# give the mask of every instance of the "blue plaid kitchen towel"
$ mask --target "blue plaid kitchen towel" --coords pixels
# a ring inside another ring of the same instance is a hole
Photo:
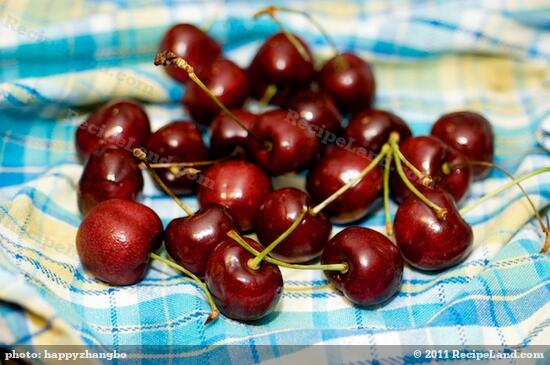
[[[360,344],[372,346],[368,355],[384,360],[374,346],[379,344],[520,345],[548,344],[550,336],[550,261],[548,255],[538,254],[544,239],[525,200],[515,188],[469,212],[465,219],[474,226],[475,251],[459,266],[438,274],[425,274],[406,267],[402,292],[384,307],[370,310],[354,307],[328,284],[322,273],[284,270],[285,292],[275,314],[259,324],[247,325],[223,318],[206,327],[202,325],[210,309],[197,285],[160,263],[154,263],[143,282],[129,287],[111,287],[92,278],[81,267],[75,249],[75,234],[80,221],[75,190],[82,168],[74,152],[74,131],[94,106],[120,96],[144,101],[154,128],[186,115],[180,104],[184,89],[151,64],[163,32],[172,24],[189,21],[206,29],[224,46],[225,55],[244,68],[263,40],[278,28],[269,18],[253,20],[251,14],[268,3],[240,1],[150,0],[127,1],[121,0],[83,1],[0,0],[0,342],[3,346],[65,344],[126,346],[131,345],[242,345],[241,358],[233,358],[222,346],[210,349],[182,348],[172,356],[202,363],[240,363],[268,361],[293,354],[279,352],[277,345]],[[496,131],[496,162],[518,175],[550,164],[550,154],[536,142],[537,129],[550,120],[550,4],[546,1],[482,1],[369,0],[348,1],[274,2],[307,10],[326,26],[341,49],[357,51],[372,63],[378,85],[376,106],[400,114],[418,135],[428,133],[433,122],[444,112],[461,109],[477,110],[491,119]],[[281,19],[312,46],[319,61],[330,56],[330,49],[315,29],[298,16],[284,15]],[[142,201],[161,215],[164,223],[181,214],[177,207],[147,179]],[[540,210],[550,202],[550,176],[540,175],[523,184]],[[506,182],[506,176],[493,172],[488,178],[473,185],[466,204]],[[383,229],[383,215],[381,211],[365,219],[360,225]],[[344,353],[332,359],[320,359],[318,363],[347,362]],[[190,197],[187,202],[196,209],[198,203]]]

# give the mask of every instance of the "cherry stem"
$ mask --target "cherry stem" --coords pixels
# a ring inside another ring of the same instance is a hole
[[[328,197],[323,201],[314,207],[309,210],[312,215],[316,215],[329,205],[331,203],[337,199],[348,190],[352,188],[357,184],[369,173],[374,169],[386,155],[390,149],[389,145],[384,144],[379,154],[372,160],[368,166],[361,171],[359,175],[344,185]]]
[[[307,207],[304,207],[301,212],[296,219],[287,230],[286,230],[278,237],[271,243],[253,259],[248,262],[248,266],[252,269],[255,270],[259,269],[261,263],[264,258],[284,240],[291,234],[292,234],[304,218],[304,217],[308,210]]]
[[[205,325],[209,323],[218,318],[219,314],[219,311],[209,290],[204,282],[198,278],[195,274],[176,263],[170,260],[160,256],[154,253],[150,253],[149,255],[151,259],[159,261],[171,267],[172,268],[181,272],[196,282],[205,293],[209,304],[211,308],[211,312],[206,321]]]
[[[314,264],[310,265],[290,264],[267,256],[263,259],[269,263],[282,267],[305,270],[317,270],[334,271],[338,271],[342,273],[346,273],[348,271],[349,267],[347,263],[327,264]],[[232,230],[227,233],[227,236],[234,240],[237,243],[249,252],[255,256],[259,256],[260,252],[251,247],[236,231]]]
[[[399,149],[398,143],[399,139],[399,134],[392,132],[389,139],[393,153],[397,171],[400,177],[405,184],[413,194],[417,197],[425,204],[432,209],[440,220],[445,220],[448,213],[446,209],[441,207],[430,200],[415,187],[405,174],[398,151]]]
[[[393,226],[390,213],[389,198],[390,189],[389,185],[390,171],[391,163],[393,158],[393,154],[391,150],[386,153],[386,157],[384,169],[383,184],[383,198],[385,215],[385,219],[386,233],[390,238],[393,234]]]
[[[227,108],[208,88],[198,77],[195,73],[193,67],[184,59],[169,51],[161,51],[155,56],[154,63],[156,66],[161,65],[165,66],[169,65],[173,65],[187,72],[190,79],[206,93],[217,105],[224,113],[234,121],[252,137],[258,141],[265,148],[270,151],[272,147],[271,143],[264,141],[253,133],[240,121],[238,117]]]
[[[274,84],[269,84],[260,100],[260,104],[264,106],[268,105],[273,98],[276,94],[278,90],[277,86]]]
[[[429,186],[432,182],[432,178],[428,175],[422,172],[407,159],[403,154],[399,148],[395,150],[400,160],[417,176],[423,186]]]
[[[134,156],[141,160],[145,165],[150,174],[153,178],[161,187],[178,205],[188,216],[193,216],[193,211],[178,198],[165,184],[160,177],[151,166],[148,162],[146,152],[139,148],[135,148],[133,151]]]
[[[243,153],[242,149],[238,145],[230,154],[224,157],[218,159],[201,161],[181,162],[156,163],[150,163],[150,166],[154,169],[161,168],[196,167],[207,166],[230,159],[242,153]],[[189,173],[196,173],[201,171],[194,169],[190,169]]]
[[[540,225],[542,230],[546,236],[545,243],[540,252],[543,253],[547,252],[550,248],[550,228],[544,225],[542,218],[539,213],[534,204],[520,183],[525,180],[540,174],[550,172],[550,167],[542,168],[523,175],[517,178],[504,169],[493,164],[480,161],[468,161],[467,164],[473,164],[493,167],[498,169],[510,177],[511,181],[492,191],[484,196],[459,210],[459,215],[464,215],[490,199],[496,196],[514,186],[516,186],[523,192],[534,212],[537,220]],[[456,168],[456,165],[452,166],[449,166],[449,169]]]
[[[306,18],[321,34],[333,50],[340,68],[344,69],[348,67],[348,65],[345,59],[341,54],[336,44],[336,43],[327,31],[317,19],[309,14],[308,12],[300,10],[285,7],[281,7],[271,6],[272,9],[269,11],[277,11],[289,13],[298,14]]]
[[[307,62],[312,62],[311,57],[302,44],[293,34],[289,32],[275,14],[278,8],[271,5],[259,11],[254,14],[254,18],[257,18],[263,15],[269,15],[274,22],[278,25],[281,30],[296,49],[303,59]]]

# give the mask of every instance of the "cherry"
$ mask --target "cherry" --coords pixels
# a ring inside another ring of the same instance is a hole
[[[252,229],[261,204],[267,195],[272,191],[272,187],[270,179],[260,168],[253,164],[245,161],[235,160],[231,160],[218,163],[208,168],[202,177],[202,182],[199,186],[197,194],[197,198],[201,207],[211,203],[217,203],[227,208],[232,217],[236,220],[243,231]]]
[[[81,159],[84,160],[97,148],[111,145],[121,147],[128,149],[144,145],[151,132],[148,116],[141,105],[133,101],[127,100],[115,100],[104,105],[90,115],[79,127],[76,132],[76,149]]]
[[[320,91],[302,90],[293,95],[288,108],[298,113],[301,118],[307,121],[307,122],[320,128],[324,131],[337,135],[341,134],[341,116],[331,98],[326,94]]]
[[[151,135],[147,143],[148,154],[149,160],[159,159],[170,159],[174,162],[189,162],[206,160],[208,157],[208,150],[202,138],[201,133],[197,126],[193,123],[188,121],[175,121],[164,126]],[[195,186],[196,177],[185,174],[180,174],[178,169],[161,168],[157,171],[163,182],[177,195],[191,194]]]
[[[238,230],[237,225],[231,216],[225,208],[218,204],[212,203],[204,206],[198,211],[191,216],[173,219],[168,225],[165,231],[165,243],[166,249],[172,258],[179,264],[199,276],[204,276],[208,259],[216,246],[227,238],[226,234],[231,230]]]
[[[310,170],[307,176],[306,187],[314,202],[318,203],[322,201],[359,175],[361,171],[369,165],[373,158],[357,153],[356,151],[337,146],[330,146],[325,151],[322,157]],[[383,173],[380,167],[376,166],[367,176],[325,208],[325,212],[335,223],[347,223],[357,220],[365,215],[373,201],[381,195],[383,184]]]
[[[400,146],[400,150],[405,159],[415,167],[423,174],[429,176],[431,181],[427,184],[423,184],[422,180],[417,176],[413,172],[407,165],[403,166],[403,170],[413,184],[418,188],[428,186],[432,188],[441,188],[450,192],[457,201],[463,198],[469,188],[472,178],[471,167],[465,166],[446,170],[445,166],[461,165],[467,160],[461,153],[450,147],[437,138],[432,136],[417,136],[406,139]],[[396,201],[400,203],[412,194],[409,188],[405,185],[400,176],[394,173],[390,180],[392,193]]]
[[[267,243],[274,241],[297,219],[304,208],[308,208],[311,204],[311,198],[303,191],[293,188],[283,188],[272,192],[267,196],[260,207],[256,222],[255,231],[260,242]],[[286,262],[294,263],[311,261],[319,256],[329,238],[332,227],[331,223],[322,213],[314,214],[308,212],[294,231],[271,251],[270,255]]]
[[[230,60],[224,59],[217,59],[204,69],[200,76],[207,88],[224,104],[229,108],[238,108],[244,103],[249,93],[249,83],[247,73]],[[219,107],[211,98],[208,94],[204,92],[200,86],[194,83],[189,83],[183,99],[183,103],[187,108],[192,118],[197,122],[205,125],[209,125],[214,117],[219,113]]]
[[[266,149],[264,144],[259,143],[255,138],[248,138],[247,149],[252,157],[260,166],[273,175],[279,175],[290,172],[299,171],[313,162],[316,158],[321,144],[314,134],[303,128],[291,118],[289,112],[285,110],[271,110],[261,114],[253,125],[251,130],[258,139],[271,143],[271,149]]]
[[[313,62],[313,57],[306,43],[300,38],[293,34],[289,35],[298,42],[299,46],[298,48],[287,35],[283,33],[276,33],[267,39],[258,51],[251,63],[249,70],[251,77],[253,88],[253,96],[259,99],[262,98],[267,87],[266,85],[274,85],[277,89],[277,94],[281,89],[288,95],[290,90],[296,90],[306,86],[312,81],[315,73]]]
[[[438,218],[434,211],[427,206],[415,196],[410,196],[399,207],[394,220],[394,228],[396,241],[404,257],[412,266],[424,270],[442,270],[455,265],[464,260],[472,250],[473,234],[471,227],[463,220],[456,208],[455,202],[450,194],[442,190],[434,190],[424,189],[423,193],[429,199],[447,210],[447,215],[445,219]]]
[[[79,181],[78,192],[78,202],[81,212],[85,215],[100,202],[106,200],[114,198],[134,200],[143,188],[143,179],[141,171],[133,157],[128,151],[111,146],[108,146],[94,151],[86,162],[82,175]]]
[[[335,56],[326,62],[319,73],[319,84],[321,89],[333,98],[334,101],[342,113],[353,112],[369,107],[373,103],[375,95],[375,80],[371,69],[368,63],[353,53],[342,53]]]
[[[391,132],[398,132],[401,142],[412,136],[412,133],[408,126],[401,118],[394,114],[383,110],[369,108],[360,111],[352,115],[344,131],[344,135],[355,145],[361,146],[372,152],[379,152],[383,144],[387,142],[390,136]]]
[[[462,153],[470,160],[489,162],[493,162],[494,150],[494,136],[492,127],[490,122],[480,114],[468,111],[463,111],[446,114],[440,117],[433,126],[431,134],[439,138],[444,142]],[[488,173],[490,168],[487,166],[478,166],[472,166],[474,177],[477,179],[485,177]]]
[[[248,133],[247,131],[240,126],[225,113],[220,113],[213,121],[210,127],[210,152],[213,157],[222,157],[227,156],[234,152],[236,147],[244,147]],[[257,115],[242,109],[234,109],[230,111],[250,130],[257,119]]]
[[[255,257],[232,240],[228,239],[219,244],[212,253],[208,261],[205,278],[207,284],[221,312],[226,316],[233,319],[243,321],[251,321],[259,319],[273,311],[280,299],[283,288],[283,280],[279,268],[275,265],[264,262],[258,269],[251,269],[247,263]],[[251,246],[258,249],[262,247],[257,242],[249,238],[245,238],[246,242]]]
[[[183,58],[187,59],[192,66],[196,68],[198,74],[202,73],[203,69],[220,57],[222,51],[220,45],[207,34],[198,28],[190,24],[176,24],[167,31],[162,38],[159,50],[168,50]],[[166,67],[166,72],[174,79],[184,84],[189,79],[186,72],[174,66]]]
[[[163,229],[161,220],[153,210],[139,203],[128,200],[118,199],[111,199],[102,202],[92,209],[79,226],[76,237],[77,252],[84,267],[96,277],[101,280],[113,285],[130,285],[140,281],[144,277],[149,259],[149,254],[161,245]]]
[[[369,228],[357,227],[348,227],[337,234],[328,242],[321,257],[321,264],[328,264],[346,262],[349,269],[344,273],[336,271],[325,271],[327,278],[353,303],[362,306],[373,306],[385,303],[397,293],[401,286],[404,264],[399,250],[386,236]]]

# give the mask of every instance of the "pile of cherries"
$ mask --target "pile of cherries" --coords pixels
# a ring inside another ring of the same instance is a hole
[[[194,278],[207,294],[212,310],[208,319],[217,318],[218,310],[231,319],[250,321],[266,316],[277,304],[284,288],[280,267],[323,270],[330,282],[354,304],[367,307],[384,304],[400,290],[405,261],[419,270],[440,271],[465,260],[472,248],[473,230],[460,216],[474,206],[458,209],[456,204],[466,195],[473,179],[484,178],[492,165],[494,138],[491,125],[482,115],[467,111],[445,114],[435,122],[430,136],[414,136],[404,120],[390,112],[373,108],[375,81],[370,65],[356,54],[338,52],[317,71],[312,52],[303,40],[285,29],[265,40],[246,71],[224,57],[220,45],[203,31],[190,24],[178,24],[167,30],[154,63],[164,66],[169,75],[186,86],[183,104],[193,120],[175,120],[152,133],[148,117],[140,103],[126,100],[113,101],[96,110],[76,131],[76,148],[85,165],[78,189],[78,203],[84,217],[75,239],[82,264],[95,277],[113,285],[132,285],[144,278],[150,259],[160,260]],[[173,197],[186,214],[172,220],[165,229],[156,212],[135,200],[143,189],[142,169],[148,169],[157,185]],[[331,237],[333,223],[348,224],[358,221],[376,209],[381,197],[385,206],[387,236],[369,228],[350,226]],[[307,170],[306,191],[287,186],[273,191],[270,177]],[[250,97],[271,106],[258,115],[242,107]],[[176,197],[195,194],[201,207],[195,213]],[[390,191],[399,208],[392,223],[388,206]],[[270,7],[258,14],[276,18],[276,11],[300,12]],[[163,244],[172,260],[154,254]],[[206,128],[209,135],[209,148],[201,135]],[[255,232],[257,239],[241,235]]]

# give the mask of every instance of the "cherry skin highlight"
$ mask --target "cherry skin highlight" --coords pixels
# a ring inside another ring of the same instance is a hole
[[[78,203],[80,211],[85,215],[100,202],[110,199],[117,198],[121,199],[134,200],[143,189],[143,177],[140,169],[132,154],[125,150],[112,146],[96,149],[88,159],[86,163],[78,185]]]
[[[330,146],[325,151],[322,157],[310,170],[307,176],[306,189],[316,204],[320,203],[344,185],[358,176],[360,172],[368,166],[372,160],[371,158],[351,150],[336,146]],[[383,184],[383,173],[381,167],[377,166],[363,179],[343,194],[325,208],[324,212],[335,223],[343,224],[355,221],[366,215],[372,203],[381,195]]]
[[[207,34],[198,28],[190,24],[176,24],[165,33],[161,41],[159,51],[167,50],[172,52],[186,60],[192,66],[199,77],[205,69],[210,64],[220,57],[222,52],[221,46]],[[166,66],[166,72],[174,79],[182,83],[186,83],[189,79],[187,72],[172,65]]]
[[[201,178],[197,194],[197,198],[201,207],[211,203],[217,203],[227,208],[232,217],[236,220],[243,231],[247,231],[254,227],[254,223],[260,207],[265,198],[272,190],[271,181],[264,171],[250,162],[238,160],[232,160],[217,163],[206,170]]]
[[[331,133],[337,135],[341,134],[341,116],[331,98],[326,94],[319,91],[303,90],[296,93],[293,97],[289,105],[289,110],[294,111],[299,114],[297,115],[310,124],[320,128],[323,133]]]
[[[203,161],[208,159],[208,150],[202,138],[201,133],[197,126],[193,123],[189,121],[175,121],[164,126],[151,135],[147,143],[148,160],[153,163],[164,162],[186,162]],[[164,183],[177,195],[184,195],[193,193],[197,177],[185,175],[178,176],[178,172],[174,172],[169,168],[156,169],[157,173]]]
[[[318,81],[321,89],[331,96],[342,113],[354,112],[371,106],[375,97],[375,80],[371,68],[368,63],[353,53],[343,53],[334,57],[326,62],[319,73]],[[340,61],[344,59],[344,64]]]
[[[289,228],[298,217],[304,208],[308,210],[311,205],[311,198],[304,192],[294,188],[282,188],[269,194],[260,207],[256,222],[256,233],[260,242],[266,245],[275,240]],[[270,252],[271,256],[289,263],[303,263],[319,257],[330,236],[332,225],[328,219],[321,213],[313,215],[308,211],[302,221],[293,232]]]
[[[232,230],[239,231],[238,226],[229,213],[224,207],[218,204],[208,204],[203,207],[193,215],[172,220],[168,225],[165,231],[165,243],[166,249],[170,255],[177,263],[199,276],[204,276],[208,259],[216,246],[227,238],[227,232]]]
[[[208,262],[205,279],[207,285],[220,311],[227,317],[241,321],[252,321],[260,319],[273,311],[280,299],[283,288],[283,279],[279,268],[275,265],[263,262],[257,270],[249,268],[247,263],[255,257],[231,239],[227,239],[218,245],[213,252]],[[248,238],[244,238],[247,243],[257,250],[261,250],[261,246],[255,241]]]
[[[442,190],[427,190],[423,191],[427,198],[447,210],[449,215],[443,220],[439,219],[433,211],[415,196],[411,196],[401,204],[395,216],[394,229],[396,241],[405,259],[413,266],[422,270],[442,270],[453,266],[463,261],[472,251],[473,235],[472,229],[462,218],[456,208],[455,202],[450,194]]]
[[[247,73],[234,63],[226,59],[218,59],[205,68],[201,76],[201,80],[212,93],[215,96],[228,108],[240,108],[249,95],[249,82]],[[208,126],[218,114],[220,109],[207,93],[204,92],[198,85],[193,82],[188,84],[183,100],[183,104],[188,110],[193,120],[201,124]]]
[[[83,266],[95,277],[107,283],[114,285],[132,285],[142,280],[146,272],[149,260],[149,254],[161,246],[163,229],[161,220],[154,211],[142,204],[128,200],[116,199],[110,199],[100,203],[84,218],[77,231],[76,242],[77,251]]]
[[[151,133],[149,119],[145,111],[141,105],[136,102],[128,100],[115,100],[104,105],[90,115],[79,127],[76,132],[75,142],[78,155],[84,161],[97,148],[108,146],[116,146],[130,150],[137,147],[143,146]]]
[[[348,227],[337,234],[329,241],[321,257],[321,264],[347,263],[349,269],[344,273],[333,271],[324,271],[327,278],[353,303],[360,306],[375,306],[385,303],[397,293],[401,287],[404,264],[399,250],[386,236],[369,228],[357,227]]]
[[[484,117],[477,113],[465,111],[446,114],[438,119],[432,128],[431,134],[437,137],[466,156],[470,160],[487,162],[492,163],[494,155],[494,136],[493,129],[490,122]],[[479,179],[484,177],[488,174],[490,167],[486,166],[472,166],[474,178]]]

